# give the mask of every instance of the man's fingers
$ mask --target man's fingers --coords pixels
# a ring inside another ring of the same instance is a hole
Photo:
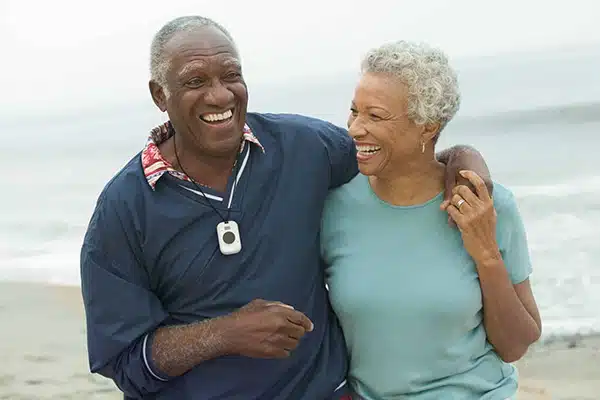
[[[278,306],[293,310],[294,310],[294,307],[290,305],[277,301],[267,302],[268,307],[269,306]]]
[[[288,314],[288,320],[294,324],[302,327],[305,331],[309,332],[313,330],[314,326],[312,322],[307,316],[300,312],[296,311],[293,312]]]
[[[289,323],[285,329],[285,333],[291,338],[296,340],[300,340],[305,334],[307,332],[305,328],[304,327],[294,323]]]
[[[292,351],[297,347],[298,343],[298,339],[290,338],[292,337],[280,337],[276,344],[277,346],[278,347],[288,351]]]
[[[302,313],[294,309],[294,307],[290,305],[280,302],[277,301],[273,302],[269,302],[267,305],[271,307],[281,307],[287,310],[285,314],[288,321],[296,325],[301,327],[305,331],[309,332],[313,330],[314,326],[311,320]]]
[[[272,347],[269,352],[267,356],[263,356],[263,358],[278,358],[282,359],[283,358],[287,358],[290,356],[291,352],[290,350],[285,349],[275,346]]]

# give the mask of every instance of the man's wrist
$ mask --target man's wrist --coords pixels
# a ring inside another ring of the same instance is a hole
[[[211,338],[211,344],[215,353],[215,357],[219,357],[229,355],[233,355],[238,353],[236,346],[237,338],[239,335],[236,331],[236,318],[232,315],[228,315],[216,318],[212,320],[209,334]]]

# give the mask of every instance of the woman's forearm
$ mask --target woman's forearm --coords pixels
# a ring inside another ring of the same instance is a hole
[[[541,329],[520,300],[514,288],[501,257],[495,257],[489,261],[477,263],[477,267],[483,296],[483,308],[484,324],[489,342],[493,345],[499,356],[506,362],[513,362],[521,358],[531,344],[538,340],[541,334]]]

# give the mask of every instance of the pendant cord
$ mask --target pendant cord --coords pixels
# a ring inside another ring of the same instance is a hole
[[[177,150],[176,142],[176,138],[174,135],[173,139],[174,143],[174,151],[176,160],[181,170],[190,180],[193,185],[201,192],[203,200],[210,206],[221,219],[223,222],[227,222],[230,218],[231,208],[232,207],[228,206],[226,220],[223,216],[207,197],[204,191],[200,185],[185,171],[183,166],[179,158]],[[237,175],[239,167],[237,160],[234,165],[232,188],[230,192],[230,197],[234,192],[237,181]]]

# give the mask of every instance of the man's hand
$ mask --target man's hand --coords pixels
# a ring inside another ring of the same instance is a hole
[[[225,333],[227,344],[228,353],[257,358],[287,358],[297,346],[301,338],[308,332],[313,331],[313,324],[307,316],[288,305],[278,302],[270,302],[260,299],[256,299],[225,318],[230,329]]]
[[[182,375],[202,362],[227,355],[239,355],[258,358],[284,358],[290,355],[306,332],[312,331],[314,325],[304,314],[281,302],[269,302],[257,299],[228,315],[190,324],[157,328],[155,333],[151,353],[152,359],[160,372],[172,377]]]
[[[475,192],[476,190],[469,180],[460,175],[460,171],[466,170],[470,170],[477,174],[484,181],[490,195],[491,196],[493,192],[493,185],[487,165],[481,154],[474,148],[467,146],[454,146],[437,154],[437,159],[446,165],[445,180],[445,200],[440,207],[443,211],[448,207],[455,187],[461,185],[467,186],[471,191]],[[451,218],[449,218],[449,224],[455,225]]]

